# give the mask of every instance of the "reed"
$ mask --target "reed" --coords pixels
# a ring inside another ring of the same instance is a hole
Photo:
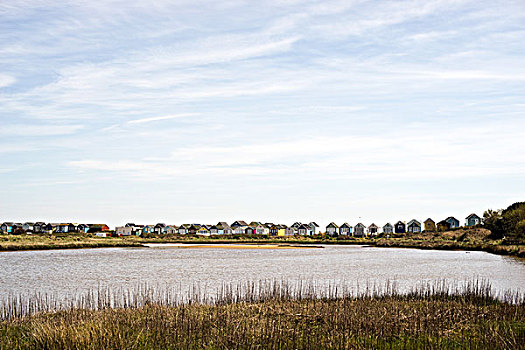
[[[43,294],[36,294],[28,297],[10,296],[4,299],[0,307],[0,349],[7,349],[262,349],[321,349],[372,348],[376,349],[445,348],[475,348],[516,349],[523,348],[525,343],[525,299],[521,293],[495,294],[487,281],[470,281],[452,284],[446,281],[423,283],[409,291],[400,292],[395,283],[389,282],[381,286],[370,284],[357,288],[344,283],[317,284],[303,281],[277,281],[273,280],[226,284],[212,293],[198,283],[187,289],[140,285],[130,290],[114,289],[103,287],[63,299]]]

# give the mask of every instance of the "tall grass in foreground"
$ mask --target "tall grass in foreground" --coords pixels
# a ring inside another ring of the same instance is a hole
[[[525,302],[522,294],[506,293],[496,298],[489,284],[483,281],[467,282],[461,285],[452,285],[444,281],[424,284],[408,292],[400,293],[392,282],[381,287],[369,286],[356,290],[341,285],[318,286],[310,282],[261,281],[224,285],[211,297],[197,285],[182,296],[169,289],[159,289],[143,286],[127,291],[102,288],[59,302],[50,296],[10,297],[1,306],[0,349],[232,349],[261,348],[265,349],[374,348],[473,348],[516,349],[525,348]]]

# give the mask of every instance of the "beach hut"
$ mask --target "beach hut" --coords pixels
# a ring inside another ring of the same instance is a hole
[[[43,226],[44,232],[48,233],[52,233],[55,232],[58,225],[57,223],[47,223],[47,224]],[[88,224],[84,224],[85,229],[85,233],[87,233],[89,230],[90,225]]]
[[[79,224],[77,227],[77,231],[81,233],[87,233],[89,230],[89,225],[87,224]],[[41,227],[41,232],[47,232],[48,230],[48,229],[47,225],[43,224]]]
[[[41,233],[43,232],[43,228],[45,225],[45,223],[43,222],[36,222],[33,226],[33,232],[36,233]],[[77,228],[78,230],[78,227]]]
[[[450,228],[452,229],[459,228],[460,226],[460,221],[457,219],[453,217],[448,217],[448,218],[444,220],[446,221],[450,224]]]
[[[13,232],[13,225],[15,225],[11,222],[4,222],[0,227],[2,232],[6,234],[9,234]]]
[[[326,234],[329,235],[333,236],[337,235],[337,233],[339,228],[338,224],[337,226],[334,222],[331,222],[331,223],[327,225],[326,230]]]
[[[25,222],[22,226],[23,230],[27,233],[33,233],[34,231],[34,226],[35,224],[31,222]]]
[[[298,229],[302,224],[301,222],[295,222],[291,227]]]
[[[266,235],[270,235],[270,229],[272,225],[273,224],[267,223],[263,223],[265,224],[261,224],[262,228],[262,234]]]
[[[388,223],[383,226],[383,233],[387,234],[391,234],[393,233],[393,229],[394,229],[392,224]]]
[[[364,237],[366,233],[365,230],[366,230],[366,226],[364,224],[360,223],[358,223],[354,228],[354,236],[359,237]]]
[[[319,226],[318,224],[314,222],[311,222],[307,225],[310,227],[310,231],[309,235],[313,235],[317,234],[317,229],[318,231]]]
[[[259,223],[258,224],[255,228],[255,233],[259,235],[260,235],[268,234],[269,232],[269,228],[267,233],[266,231],[266,227],[263,224]]]
[[[89,224],[89,228],[88,232],[91,233],[104,232],[109,231],[109,226],[105,224]]]
[[[306,224],[303,224],[299,226],[298,230],[298,234],[301,235],[306,236],[311,234],[311,228],[310,226]]]
[[[231,234],[233,233],[233,230],[230,225],[226,222],[219,222],[218,225],[222,226],[222,234],[232,235]]]
[[[133,231],[133,228],[128,226],[117,226],[115,229],[115,233],[118,237],[123,236],[131,236]]]
[[[451,227],[449,222],[445,220],[443,220],[437,223],[437,230],[441,232],[442,232],[450,230]]]
[[[428,218],[428,219],[424,221],[424,230],[428,232],[435,232],[436,230],[436,225],[434,221],[430,218]]]
[[[339,234],[342,235],[351,235],[353,227],[347,223],[345,222],[344,224],[340,226],[339,230]]]
[[[156,234],[160,234],[164,233],[164,230],[166,226],[167,225],[163,223],[159,223],[154,226],[154,233]]]
[[[477,215],[473,213],[466,217],[466,226],[469,227],[481,224],[482,221],[480,217]]]
[[[196,235],[199,230],[200,230],[201,226],[202,225],[196,224],[191,224],[188,229],[188,234],[195,235]]]
[[[163,232],[166,234],[177,234],[178,232],[178,226],[174,225],[168,225],[164,228]]]
[[[232,223],[231,228],[235,231],[236,228],[241,227],[244,231],[248,225],[249,226],[245,221],[239,220]]]
[[[233,232],[235,234],[245,234],[245,232],[248,227],[247,225],[245,226],[232,226]]]
[[[285,235],[288,236],[292,236],[297,234],[298,232],[298,228],[292,226],[290,227],[285,228]]]
[[[395,233],[406,233],[406,224],[404,222],[400,221],[398,221],[395,225]]]
[[[209,236],[210,234],[210,233],[209,229],[207,225],[201,225],[199,229],[198,228],[197,233],[198,235]]]
[[[217,225],[211,225],[208,228],[211,236],[212,235],[218,235],[219,233],[219,229]]]
[[[411,233],[421,233],[421,223],[418,221],[414,219],[412,219],[412,220],[408,222],[407,229],[408,232]]]

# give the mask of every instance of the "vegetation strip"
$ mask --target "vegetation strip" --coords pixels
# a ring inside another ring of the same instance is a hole
[[[145,247],[142,243],[135,241],[129,241],[118,239],[114,239],[108,240],[102,239],[88,238],[74,241],[68,240],[61,240],[57,241],[42,239],[44,240],[38,239],[35,240],[30,238],[19,241],[0,241],[0,251],[14,251],[37,250],[75,249],[100,248],[131,247]],[[1,235],[0,239],[3,238]]]
[[[142,290],[127,299],[114,295],[103,294],[102,300],[82,299],[88,308],[73,307],[60,311],[35,313],[28,316],[15,316],[22,309],[16,297],[5,305],[4,317],[0,324],[0,349],[246,349],[250,348],[271,349],[348,349],[467,348],[522,349],[525,338],[525,306],[523,296],[508,295],[501,300],[495,299],[488,284],[472,283],[460,292],[454,292],[446,285],[438,284],[430,288],[422,288],[403,295],[391,289],[378,293],[372,291],[356,296],[338,296],[312,293],[309,285],[296,289],[285,283],[276,282],[248,285],[243,289],[233,285],[223,289],[214,302],[203,302],[198,295],[183,304],[171,305],[172,296]],[[111,300],[124,300],[120,308],[111,307]],[[51,306],[55,301],[45,299]]]
[[[465,230],[461,229],[453,231],[440,233],[423,233],[409,237],[393,237],[389,238],[379,237],[374,239],[346,237],[328,237],[324,236],[314,237],[304,237],[262,238],[258,236],[236,235],[228,237],[217,237],[181,236],[167,235],[160,238],[116,237],[100,238],[85,234],[69,235],[65,236],[33,235],[0,235],[0,251],[40,250],[61,249],[104,248],[117,247],[144,247],[148,244],[154,243],[189,244],[201,244],[221,246],[230,245],[270,245],[284,247],[288,244],[290,247],[304,245],[364,245],[376,247],[395,248],[413,248],[420,249],[482,251],[500,255],[507,255],[525,258],[525,244],[508,244],[505,239],[493,240],[487,239],[491,232],[481,229],[471,229]]]

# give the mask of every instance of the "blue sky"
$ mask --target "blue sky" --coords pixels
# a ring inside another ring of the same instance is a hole
[[[525,198],[525,7],[524,1],[189,1],[34,1],[0,2],[0,179],[1,185],[0,220],[29,220],[122,223],[172,223],[232,221],[238,219],[290,223],[301,221],[365,223],[455,216],[462,219],[471,212],[503,207]]]

